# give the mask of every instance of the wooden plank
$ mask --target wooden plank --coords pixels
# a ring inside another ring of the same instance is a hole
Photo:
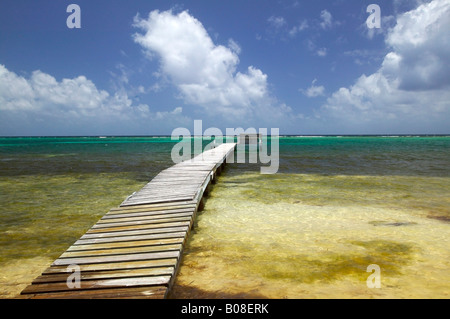
[[[140,228],[132,230],[126,230],[128,231],[122,230],[116,231],[109,229],[102,229],[108,232],[88,232],[79,239],[103,238],[108,237],[125,237],[129,236],[142,235],[163,233],[183,231],[187,232],[191,224],[188,222],[176,222],[178,223],[173,223],[150,225],[148,226],[169,225],[175,225],[172,227],[156,227]]]
[[[191,180],[192,181],[172,181],[156,182],[152,182],[144,189],[142,189],[138,192],[141,193],[144,191],[153,191],[170,192],[172,193],[181,191],[187,188],[188,189],[192,189],[200,186],[203,182],[204,181],[195,182]]]
[[[190,211],[181,211],[170,213],[161,213],[163,214],[155,213],[149,213],[145,212],[141,213],[135,213],[123,214],[111,215],[105,216],[94,225],[119,223],[124,222],[130,221],[145,220],[156,220],[176,218],[183,217],[191,217],[195,215],[195,210]]]
[[[133,196],[132,198],[142,197],[151,198],[155,197],[156,198],[177,198],[187,196],[192,196],[197,190],[198,192],[198,186],[194,187],[182,187],[178,186],[180,188],[176,190],[173,190],[169,189],[166,191],[154,190],[152,189],[144,190],[134,195]],[[171,188],[176,187],[178,187],[176,186],[171,186]]]
[[[164,259],[143,260],[108,263],[96,264],[84,264],[78,265],[81,272],[105,271],[124,270],[143,268],[148,268],[171,267],[176,267],[179,259],[173,258],[168,258]],[[73,270],[68,269],[67,265],[63,266],[51,266],[46,269],[41,275],[49,275],[61,273],[73,272]]]
[[[155,177],[159,176],[168,176],[172,175],[179,176],[192,176],[199,177],[207,175],[213,168],[213,166],[209,167],[203,166],[188,166],[184,167],[174,167],[167,169],[163,171]]]
[[[175,202],[183,200],[193,200],[193,194],[189,193],[190,194],[163,195],[159,194],[148,194],[142,195],[136,194],[127,200],[127,205],[141,205],[139,204],[132,204],[131,202],[139,200],[143,201],[147,200],[146,204],[155,203],[171,202]]]
[[[147,200],[150,202],[154,202],[155,200],[166,201],[175,201],[181,198],[186,198],[188,197],[194,199],[195,196],[198,191],[198,188],[194,189],[187,190],[186,188],[183,192],[172,192],[167,194],[163,196],[156,193],[152,191],[153,192],[143,192],[135,196],[129,200],[129,202],[139,200]]]
[[[145,194],[148,195],[157,195],[163,197],[173,196],[177,195],[181,195],[185,192],[189,192],[189,193],[194,191],[203,184],[203,180],[202,182],[196,183],[195,184],[187,183],[184,184],[179,182],[169,183],[164,185],[160,185],[152,184],[136,193],[132,196],[140,195],[140,196]]]
[[[151,195],[165,198],[166,197],[174,197],[177,195],[182,195],[186,192],[190,192],[189,193],[198,188],[198,185],[192,185],[194,186],[188,184],[182,185],[179,183],[175,183],[172,185],[168,185],[164,187],[158,186],[160,187],[154,187],[154,185],[150,185],[147,187],[132,195],[131,198],[138,196],[145,195]],[[201,183],[197,184],[199,185],[203,184]]]
[[[151,276],[170,276],[174,274],[174,267],[160,267],[156,268],[140,268],[136,269],[116,270],[108,270],[89,272],[80,272],[80,276],[79,278],[81,281],[88,280],[111,279],[122,278],[140,277]],[[42,275],[36,278],[32,283],[35,284],[47,283],[66,282],[69,277],[74,273],[68,272],[66,273],[61,273],[46,275]]]
[[[134,195],[133,196],[133,197],[142,196],[159,197],[163,198],[172,197],[176,197],[190,194],[193,192],[197,191],[199,186],[202,185],[196,186],[183,186],[178,184],[169,186],[165,189],[164,189],[160,187],[154,188],[150,188],[143,190],[142,190]]]
[[[190,226],[191,222],[191,218],[185,219],[187,218],[183,218],[179,221],[175,221],[172,219],[166,220],[162,220],[150,221],[149,223],[133,225],[116,225],[109,227],[92,228],[87,231],[86,234],[96,234],[114,232],[120,232],[121,236],[129,231],[154,229],[167,228]]]
[[[144,190],[149,188],[156,187],[166,188],[166,186],[175,185],[184,186],[189,185],[194,186],[199,184],[203,182],[205,176],[201,176],[198,174],[194,174],[187,176],[183,176],[183,174],[178,173],[174,172],[174,173],[163,176],[156,178],[144,186],[141,190]]]
[[[145,192],[137,193],[127,200],[130,202],[140,197],[145,197],[142,199],[157,199],[175,201],[186,200],[184,199],[189,198],[191,200],[193,199],[192,196],[193,191],[195,194],[195,191],[189,190],[190,191],[172,194],[169,193],[164,195],[159,192]]]
[[[161,184],[183,185],[198,185],[203,183],[205,179],[204,177],[189,177],[171,176],[170,178],[168,177],[161,177],[157,179],[152,180],[147,187],[150,187],[154,185]]]
[[[144,188],[143,188],[138,192],[135,194],[139,194],[145,192],[154,192],[158,195],[162,196],[166,195],[171,194],[174,192],[181,192],[185,190],[190,190],[197,187],[202,183],[200,182],[196,183],[188,182],[183,183],[172,181],[174,182],[167,182],[162,185],[158,183],[153,183],[153,182],[149,184]]]
[[[102,249],[112,249],[130,247],[137,247],[154,246],[174,244],[184,244],[184,238],[168,238],[166,239],[145,240],[135,241],[115,242],[111,243],[107,243],[78,245],[73,245],[67,249],[68,252],[73,251],[91,250]]]
[[[80,239],[75,242],[75,245],[95,244],[102,243],[109,243],[125,241],[129,241],[146,240],[152,239],[175,238],[185,238],[187,234],[186,230],[183,231],[163,233],[155,233],[143,235],[130,236],[116,237],[98,238],[84,239]]]
[[[188,191],[181,193],[173,194],[169,194],[162,196],[157,195],[152,192],[150,193],[146,193],[138,194],[134,196],[127,201],[127,203],[131,204],[133,202],[142,201],[146,201],[147,203],[158,202],[165,202],[176,201],[183,198],[187,198],[194,199],[195,195],[196,194],[198,190],[196,189],[197,190]]]
[[[168,252],[163,252],[147,253],[124,255],[101,256],[87,257],[80,257],[57,259],[51,264],[57,266],[74,264],[79,265],[85,264],[104,263],[119,262],[126,261],[147,260],[156,259],[179,258],[180,254],[180,251],[172,251]]]
[[[121,204],[124,206],[131,205],[142,205],[152,203],[167,203],[180,200],[180,198],[168,199],[160,199],[157,198],[149,200],[143,199],[130,200],[125,203]],[[192,199],[195,197],[191,196],[187,196],[181,199],[185,200]]]
[[[154,215],[144,215],[146,214],[135,216],[125,216],[117,218],[108,218],[99,220],[96,224],[91,227],[91,229],[110,227],[132,225],[157,224],[188,221],[191,220],[195,213],[194,211],[190,212],[186,212],[174,214]]]
[[[190,181],[201,182],[203,178],[208,175],[202,174],[192,174],[186,175],[178,173],[172,172],[161,172],[161,173],[153,178],[149,183],[157,182],[178,181],[183,182]]]
[[[71,291],[52,293],[43,293],[22,295],[21,298],[38,299],[162,299],[166,297],[167,291],[167,286],[147,286],[145,287],[134,287],[110,289],[97,289],[93,290]]]
[[[125,207],[120,206],[116,208],[112,208],[111,207],[110,212],[117,211],[131,211],[137,209],[145,209],[149,211],[156,210],[164,210],[179,209],[191,207],[195,207],[196,202],[191,200],[189,201],[182,201],[170,203],[156,203],[144,205],[128,206],[123,206]]]
[[[202,176],[207,176],[209,173],[211,169],[205,170],[200,169],[196,169],[192,167],[186,167],[184,168],[170,168],[165,170],[161,172],[156,176],[154,177],[169,176],[192,176],[200,178]]]
[[[156,252],[171,251],[176,251],[176,250],[180,251],[182,248],[182,244],[175,244],[171,245],[146,246],[132,247],[123,248],[107,249],[87,250],[79,251],[66,251],[58,258],[85,257],[111,255],[131,254],[140,253]]]
[[[166,172],[159,175],[152,180],[148,183],[141,189],[144,189],[153,186],[160,186],[162,187],[168,184],[179,183],[182,185],[191,185],[201,183],[207,175],[208,172],[198,173],[185,174],[175,171],[170,172]]]
[[[168,177],[164,177],[164,174],[160,176],[157,176],[144,186],[145,187],[150,184],[158,184],[162,185],[169,184],[180,181],[182,183],[186,183],[193,182],[197,180],[199,180],[204,176],[198,175],[199,176],[196,175],[197,178],[192,178],[189,176],[181,178],[177,178],[183,175],[181,174],[176,174],[176,176],[171,176],[174,174],[171,174],[170,178]]]
[[[185,172],[200,170],[200,171],[206,168],[210,170],[214,168],[217,163],[217,161],[211,158],[206,157],[202,159],[202,158],[198,157],[200,158],[195,158],[190,161],[186,161],[175,165],[164,170],[164,171],[179,170],[184,169]]]
[[[201,183],[204,181],[209,174],[201,174],[203,175],[193,173],[188,175],[186,174],[182,174],[174,172],[170,173],[169,171],[168,173],[164,173],[154,178],[152,182],[149,183],[151,183],[154,181],[163,181],[182,182]]]
[[[150,236],[156,236],[151,239],[161,238],[184,237],[187,233],[190,227],[176,227],[172,228],[164,228],[141,230],[137,230],[122,232],[113,232],[94,234],[86,234],[81,237],[75,244],[79,245],[80,243],[77,242],[81,241],[98,240],[100,243],[100,240],[105,240],[102,242],[123,241],[133,241],[138,238],[145,239],[150,239],[149,235]],[[183,233],[183,236],[174,236],[169,234],[176,234],[178,233]],[[163,237],[164,234],[168,234],[172,237]]]
[[[91,228],[91,230],[108,228],[132,226],[143,226],[148,224],[152,224],[167,223],[176,222],[191,221],[193,214],[188,215],[175,217],[163,218],[156,218],[158,219],[153,218],[122,221],[115,220],[115,222],[109,223],[98,223]],[[139,217],[142,218],[144,217]]]
[[[143,221],[158,220],[171,219],[183,217],[193,217],[196,213],[193,211],[186,212],[179,213],[161,214],[151,214],[149,215],[145,213],[135,216],[131,216],[127,215],[123,216],[110,216],[107,218],[103,218],[98,221],[93,227],[102,227],[103,225],[107,225],[111,224],[112,225],[116,223],[124,223],[136,221]]]
[[[176,198],[187,196],[192,196],[197,190],[198,192],[198,187],[194,187],[190,188],[186,187],[182,188],[183,187],[179,187],[179,189],[175,190],[168,189],[167,191],[154,190],[152,189],[144,190],[134,195],[131,199],[134,199],[138,197],[153,198],[167,198],[171,199]],[[171,186],[171,188],[175,187],[177,186]]]
[[[189,176],[193,175],[197,177],[198,176],[203,176],[209,173],[215,169],[215,164],[211,165],[205,166],[193,166],[175,167],[165,170],[161,176],[174,174],[178,176]]]
[[[171,278],[170,276],[148,276],[150,277],[127,278],[96,280],[80,281],[80,287],[75,290],[83,290],[107,288],[136,287],[143,286],[164,285],[168,285]],[[53,283],[33,284],[29,286],[22,291],[22,294],[33,294],[43,292],[51,292],[72,291],[76,288],[70,288],[65,282],[63,283]]]
[[[155,209],[141,208],[129,209],[110,211],[102,217],[102,219],[109,218],[114,218],[118,217],[115,215],[132,216],[131,214],[137,214],[139,213],[149,215],[155,215],[168,214],[175,213],[188,212],[192,212],[195,210],[195,206],[188,206],[188,207],[173,209]],[[137,206],[132,206],[135,207]]]
[[[209,173],[210,172],[215,168],[215,164],[211,165],[205,166],[193,166],[175,167],[168,169],[164,171],[164,174],[174,174],[184,176],[192,175],[197,176],[202,176]]]

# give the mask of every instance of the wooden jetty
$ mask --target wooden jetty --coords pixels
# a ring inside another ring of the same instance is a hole
[[[238,143],[236,144],[247,144],[245,145],[260,144],[262,141],[262,134],[258,133],[241,133],[238,138]]]
[[[174,281],[180,262],[184,245],[194,221],[197,212],[203,204],[203,196],[222,169],[228,158],[234,155],[235,143],[224,143],[191,159],[177,164],[161,172],[139,191],[131,195],[118,207],[112,209],[107,213],[78,240],[70,247],[27,287],[21,293],[21,298],[43,299],[54,298],[73,299],[96,298],[146,298],[159,299],[166,298]]]

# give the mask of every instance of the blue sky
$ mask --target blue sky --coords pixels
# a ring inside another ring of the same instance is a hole
[[[169,135],[176,127],[185,127],[193,131],[194,120],[203,120],[203,128],[216,127],[225,132],[225,128],[278,128],[282,134],[450,134],[450,0],[414,1],[407,0],[263,1],[209,1],[98,0],[94,1],[2,0],[0,4],[0,135]],[[68,28],[66,21],[70,14],[65,10],[71,2],[80,6],[81,28]],[[366,21],[369,16],[365,9],[371,4],[377,4],[381,10],[381,28],[369,28]]]

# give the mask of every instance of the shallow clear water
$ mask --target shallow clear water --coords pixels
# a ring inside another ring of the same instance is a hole
[[[293,174],[284,174],[270,177],[257,174],[246,174],[239,176],[229,176],[225,174],[219,180],[199,217],[195,230],[191,235],[172,297],[212,298],[371,298],[448,298],[450,290],[450,278],[448,271],[450,264],[450,225],[441,220],[445,217],[448,222],[450,215],[449,178],[429,177],[373,176],[333,176]],[[381,270],[381,289],[368,289],[366,282],[368,277],[367,266],[377,264]]]
[[[11,298],[15,296],[106,213],[110,208],[118,206],[128,196],[141,188],[160,171],[170,165],[170,150],[173,145],[168,138],[82,138],[0,138],[0,227],[0,298]]]
[[[199,214],[189,240],[171,298],[231,297],[302,298],[364,298],[415,297],[448,298],[449,291],[450,185],[450,137],[281,137],[280,142],[280,169],[277,175],[260,175],[258,164],[229,164],[206,201],[205,210]],[[152,138],[144,137],[80,138],[0,138],[0,298],[12,298],[16,295],[112,207],[116,207],[129,195],[143,186],[161,170],[172,165],[170,152],[175,143],[166,137]],[[381,289],[369,289],[366,284],[369,264],[378,264],[381,270]]]

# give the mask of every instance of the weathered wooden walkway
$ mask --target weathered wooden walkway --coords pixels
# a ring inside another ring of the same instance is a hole
[[[21,293],[23,298],[152,298],[166,298],[175,278],[182,254],[183,247],[194,221],[197,210],[202,206],[203,196],[222,168],[229,156],[234,156],[235,143],[227,143],[206,151],[190,160],[175,165],[161,172],[150,182],[139,191],[130,196],[117,208],[112,209],[55,261]]]

